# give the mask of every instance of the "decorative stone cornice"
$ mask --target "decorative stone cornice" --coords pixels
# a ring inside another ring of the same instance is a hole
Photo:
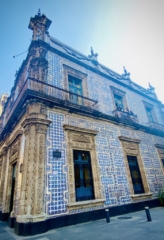
[[[118,137],[120,141],[132,142],[133,143],[139,144],[141,141],[142,140],[130,138],[122,136],[120,136]]]
[[[28,125],[33,125],[42,124],[48,126],[49,126],[49,125],[51,122],[51,120],[44,119],[35,117],[33,117],[25,119],[22,123],[22,127],[24,128]]]
[[[153,145],[157,148],[159,148],[164,149],[164,145],[158,144]]]
[[[13,136],[8,142],[8,144],[7,142],[8,147],[20,136],[24,133],[23,132],[22,130],[17,130]]]
[[[64,130],[75,131],[75,132],[79,132],[92,135],[97,135],[98,133],[98,131],[89,129],[81,128],[70,125],[64,124],[66,125],[63,125]]]

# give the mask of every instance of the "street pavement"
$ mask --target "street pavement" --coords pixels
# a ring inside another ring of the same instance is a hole
[[[57,229],[46,232],[46,233],[33,236],[25,237],[18,236],[14,234],[14,230],[9,228],[5,222],[0,222],[0,240],[24,240],[28,239],[35,240],[164,240],[164,207],[159,207],[151,209],[150,210],[152,221],[148,222],[146,217],[145,210],[137,212],[114,217],[110,218],[110,223],[106,223],[106,219],[99,220],[71,226]]]

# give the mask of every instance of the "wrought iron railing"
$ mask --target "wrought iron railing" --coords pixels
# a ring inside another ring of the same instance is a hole
[[[121,111],[117,109],[113,111],[114,116],[119,118],[124,121],[132,123],[138,123],[138,119],[137,115],[133,114],[133,113]]]
[[[11,96],[5,108],[5,126],[8,121],[16,108],[22,97],[27,90],[30,90],[36,93],[40,93],[36,95],[41,98],[42,98],[44,94],[44,97],[51,97],[52,102],[53,101],[58,101],[58,103],[61,99],[62,104],[69,105],[76,108],[80,106],[81,108],[91,110],[98,110],[98,102],[89,98],[82,96],[66,90],[52,85],[35,79],[29,78],[28,78],[22,86],[17,97],[15,99],[15,96]]]

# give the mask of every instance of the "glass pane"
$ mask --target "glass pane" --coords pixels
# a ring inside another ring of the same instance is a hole
[[[84,187],[87,187],[85,188],[90,187],[91,187],[90,183],[91,185],[91,174],[88,168],[83,168],[83,173],[84,183]]]
[[[74,160],[78,160],[78,152],[80,151],[74,150],[73,149],[73,154]]]
[[[13,169],[12,177],[15,178],[16,176],[16,163],[12,165]]]
[[[162,163],[164,167],[164,159],[162,159]]]
[[[123,98],[122,97],[118,95],[114,95],[115,103],[116,107],[120,110],[124,110],[123,103]]]
[[[80,188],[81,184],[80,177],[80,169],[77,164],[76,166],[75,164],[75,188]]]
[[[153,121],[152,110],[153,109],[147,108],[146,109],[146,110],[148,118],[149,121]]]
[[[82,155],[82,160],[86,161],[89,160],[88,152],[83,152]]]
[[[74,162],[75,183],[76,199],[76,201],[82,201],[87,200],[94,199],[94,195],[93,184],[92,174],[90,158],[90,152],[87,151],[73,150]]]
[[[127,156],[128,160],[129,167],[131,175],[134,191],[135,194],[144,193],[143,183],[142,182],[141,175],[140,173],[138,164],[137,159],[135,156]]]

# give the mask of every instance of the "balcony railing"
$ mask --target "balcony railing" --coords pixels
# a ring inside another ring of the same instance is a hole
[[[44,82],[34,79],[30,78],[29,77],[23,85],[17,97],[14,102],[14,96],[12,96],[7,104],[5,111],[5,126],[8,121],[22,98],[24,94],[27,90],[31,90],[35,95],[36,93],[38,98],[52,98],[48,100],[69,106],[72,108],[81,109],[89,111],[94,110],[98,110],[98,102],[89,98],[68,91],[63,89]]]
[[[164,125],[154,122],[149,122],[149,127],[157,130],[164,131]]]
[[[138,119],[137,115],[136,115],[132,113],[121,111],[117,109],[113,111],[114,116],[121,119],[122,120],[128,123],[138,123]]]

